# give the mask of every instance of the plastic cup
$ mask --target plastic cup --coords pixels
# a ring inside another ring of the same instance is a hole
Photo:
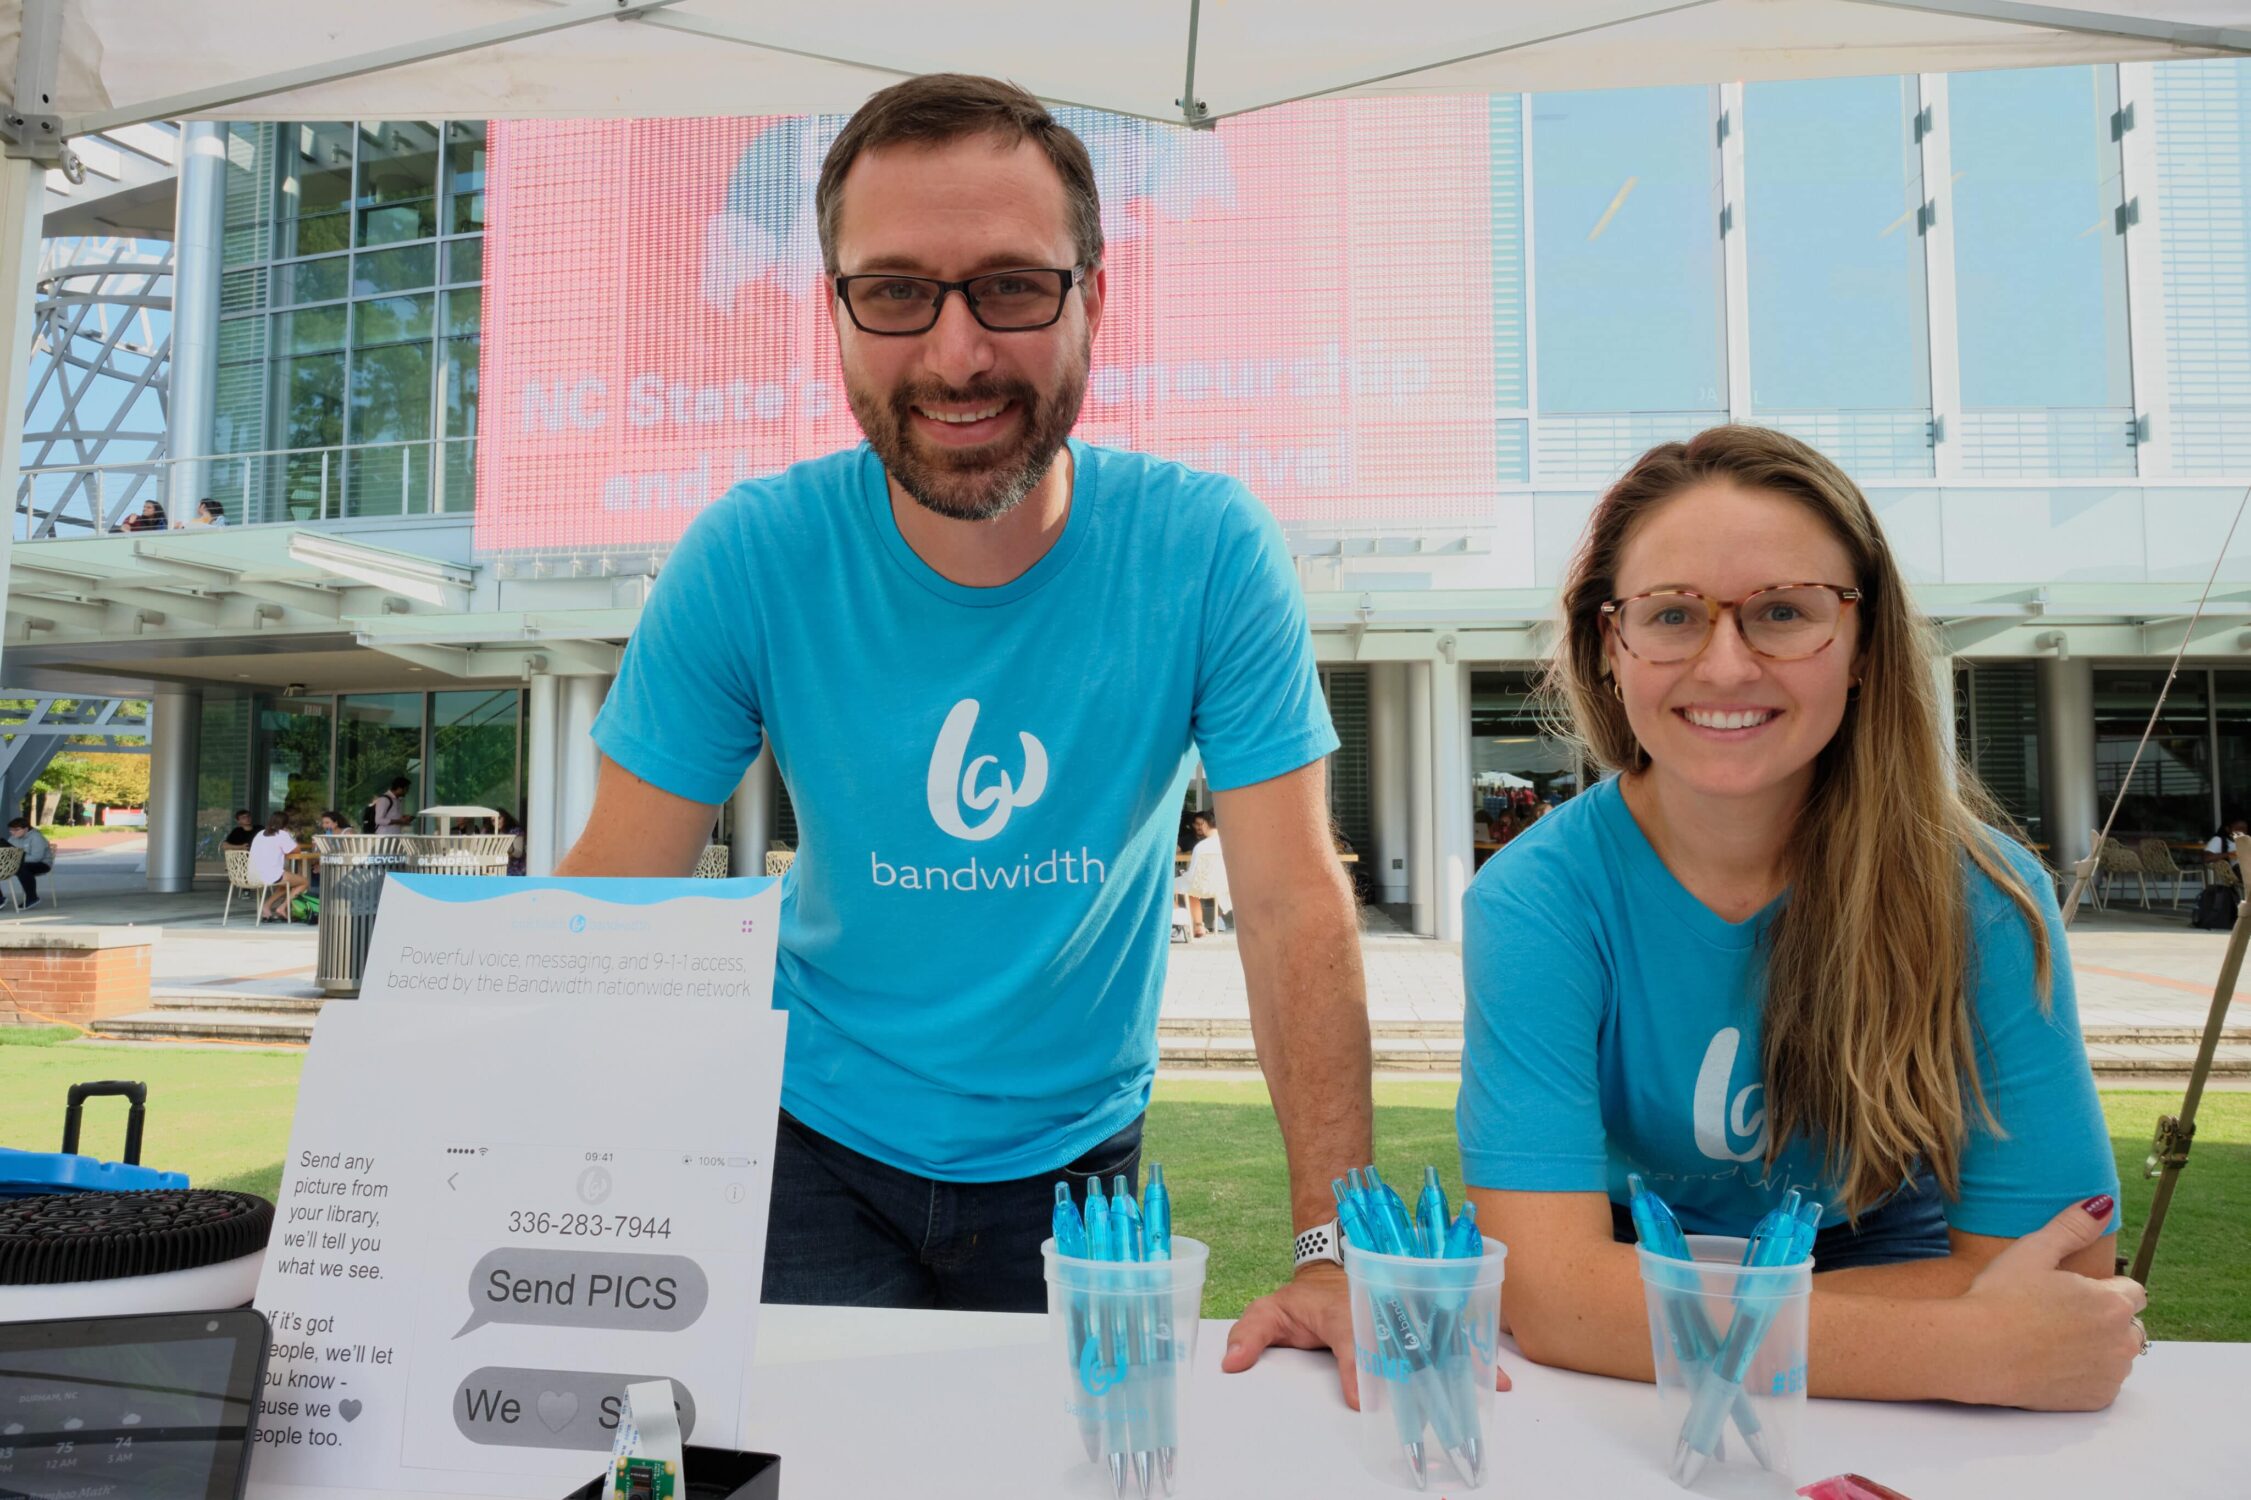
[[[1371,1253],[1347,1244],[1344,1253],[1354,1321],[1363,1462],[1371,1474],[1401,1488],[1478,1488],[1493,1469],[1487,1436],[1495,1390],[1495,1356],[1506,1247],[1488,1238],[1478,1259],[1445,1260]]]
[[[1742,1266],[1745,1239],[1692,1235],[1685,1238],[1694,1261],[1683,1262],[1638,1249],[1663,1423],[1659,1460],[1679,1483],[1710,1493],[1790,1494],[1796,1445],[1805,1402],[1811,1263],[1771,1268]]]
[[[1184,1384],[1194,1359],[1208,1251],[1203,1242],[1175,1236],[1170,1260],[1138,1263],[1099,1262],[1059,1255],[1052,1237],[1043,1244],[1053,1364],[1065,1378],[1063,1407],[1089,1463],[1105,1471],[1117,1492],[1174,1494],[1178,1471]]]

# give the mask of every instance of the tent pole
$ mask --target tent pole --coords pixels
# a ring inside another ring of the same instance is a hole
[[[1197,97],[1195,84],[1200,18],[1200,0],[1189,0],[1189,11],[1183,95],[1174,102],[1181,109],[1183,121],[1191,126],[1210,127],[1209,112],[1204,102]]]

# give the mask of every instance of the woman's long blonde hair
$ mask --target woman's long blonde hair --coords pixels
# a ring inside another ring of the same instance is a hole
[[[1617,596],[1617,568],[1628,540],[1651,509],[1697,485],[1716,482],[1793,499],[1817,516],[1845,548],[1859,590],[1858,692],[1834,738],[1816,757],[1813,787],[1784,854],[1788,898],[1765,937],[1763,1024],[1769,1166],[1797,1135],[1817,1144],[1847,1212],[1855,1217],[1909,1179],[1918,1160],[1928,1163],[1948,1197],[1959,1195],[1961,1146],[1973,1119],[1998,1129],[1980,1082],[1971,992],[1974,980],[1965,855],[2015,903],[2032,936],[2041,1004],[2047,1006],[2051,955],[2042,909],[1994,846],[1986,823],[2005,820],[1966,767],[1955,766],[1933,679],[1933,649],[1865,496],[1831,460],[1790,436],[1754,426],[1723,426],[1647,451],[1599,502],[1564,586],[1565,632],[1547,683],[1578,737],[1601,764],[1632,774],[1651,764],[1607,678],[1604,602]]]

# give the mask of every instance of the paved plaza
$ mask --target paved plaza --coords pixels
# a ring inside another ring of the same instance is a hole
[[[303,1037],[317,1011],[315,932],[305,926],[254,925],[248,898],[237,896],[231,924],[222,923],[223,889],[180,896],[152,896],[145,889],[145,841],[135,834],[59,842],[58,901],[18,916],[0,906],[0,923],[135,923],[163,928],[152,959],[153,1010],[103,1027],[108,1034],[152,1040],[211,1034],[284,1041]],[[2225,934],[2190,930],[2185,899],[2177,912],[2160,900],[2145,914],[2137,902],[2115,901],[2107,912],[2084,910],[2070,937],[2072,965],[2089,1053],[2106,1079],[2179,1077],[2195,1054],[2225,945]],[[1464,1002],[1459,947],[1413,936],[1382,910],[1365,914],[1362,950],[1377,1065],[1386,1072],[1442,1074],[1458,1071]],[[1161,1054],[1166,1068],[1231,1070],[1255,1068],[1246,991],[1235,936],[1225,932],[1172,946],[1160,1027]],[[2226,1030],[2217,1072],[2223,1078],[2251,1079],[2251,987],[2245,987]]]

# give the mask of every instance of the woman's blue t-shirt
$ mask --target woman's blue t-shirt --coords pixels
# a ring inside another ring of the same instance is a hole
[[[1465,899],[1466,1040],[1457,1119],[1466,1183],[1493,1190],[1603,1192],[1624,1203],[1626,1174],[1636,1171],[1672,1205],[1688,1232],[1742,1235],[1791,1186],[1834,1206],[1835,1184],[1823,1180],[1818,1145],[1794,1139],[1769,1171],[1761,1058],[1760,937],[1781,902],[1742,923],[1727,922],[1697,900],[1660,861],[1611,778],[1543,818],[1483,867]],[[1961,1154],[1961,1196],[1943,1206],[1950,1227],[1967,1233],[2016,1238],[2042,1226],[2066,1205],[2118,1189],[2115,1166],[2079,1030],[2067,945],[2046,875],[2026,850],[1995,838],[2044,911],[2052,957],[2052,1007],[2040,1009],[2030,933],[2013,902],[1973,865],[1967,878],[1973,937],[1973,1004],[1981,1082],[2002,1134],[1975,1123]]]

